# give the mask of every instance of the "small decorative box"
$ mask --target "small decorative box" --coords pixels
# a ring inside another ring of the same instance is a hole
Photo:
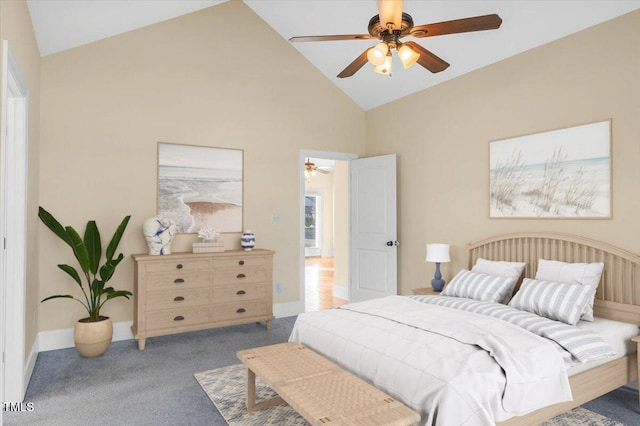
[[[201,253],[220,252],[225,252],[224,244],[220,242],[198,242],[196,243],[192,243],[193,253]]]

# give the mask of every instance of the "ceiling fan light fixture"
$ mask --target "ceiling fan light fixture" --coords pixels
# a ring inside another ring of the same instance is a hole
[[[384,64],[385,59],[388,52],[389,48],[387,44],[382,42],[376,45],[368,50],[367,54],[367,58],[369,62],[376,66],[380,66],[380,65]]]
[[[375,72],[386,75],[390,75],[392,70],[392,58],[390,52],[389,53],[385,58],[384,63],[380,65],[375,67],[374,70]]]
[[[398,56],[401,61],[403,65],[404,69],[408,69],[417,62],[420,56],[418,53],[413,50],[410,46],[403,44],[398,50]]]

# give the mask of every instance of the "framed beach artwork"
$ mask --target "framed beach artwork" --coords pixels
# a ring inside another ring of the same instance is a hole
[[[158,146],[158,214],[172,219],[176,224],[178,233],[197,233],[202,227],[213,227],[219,232],[242,232],[243,226],[243,150],[227,149],[166,143],[160,142]]]
[[[490,218],[611,218],[611,120],[599,122],[535,134],[490,142]]]

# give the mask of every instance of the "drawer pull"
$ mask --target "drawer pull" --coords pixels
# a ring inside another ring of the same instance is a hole
[[[180,321],[184,320],[184,317],[182,316],[176,316],[175,318],[174,316],[174,321]]]
[[[180,296],[178,296],[173,299],[173,300],[177,302],[178,301],[183,301],[185,300],[184,297]]]
[[[178,269],[182,269],[183,267],[183,265],[181,264],[177,264],[176,267]]]
[[[178,278],[174,280],[174,283],[177,284],[181,284],[185,282],[185,280],[181,278]]]
[[[239,308],[236,312],[239,313],[243,313],[247,311],[243,308]]]
[[[239,279],[246,278],[246,275],[242,273],[239,274],[235,277]]]
[[[240,266],[244,265],[245,263],[245,261],[243,260],[241,260],[238,262]]]
[[[236,292],[236,295],[243,295],[247,293],[243,290],[240,290]]]

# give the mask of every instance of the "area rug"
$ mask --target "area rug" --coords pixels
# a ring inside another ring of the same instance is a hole
[[[246,369],[242,364],[238,364],[194,374],[195,378],[230,426],[299,425],[310,425],[287,404],[270,407],[256,412],[246,413],[245,404]],[[624,426],[623,424],[586,409],[579,407],[571,411],[541,424],[545,426]],[[276,397],[276,393],[258,378],[256,382],[256,398],[258,402]]]

